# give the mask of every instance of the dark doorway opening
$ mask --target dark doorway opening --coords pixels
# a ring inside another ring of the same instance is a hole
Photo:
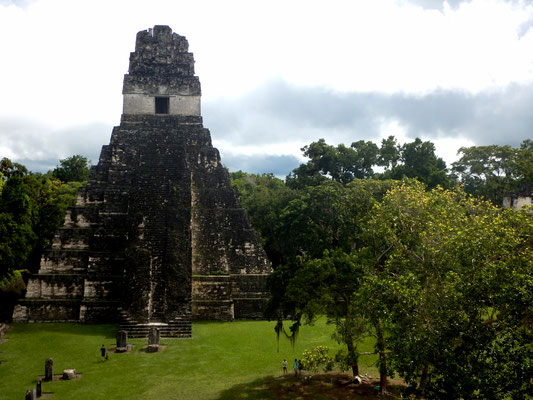
[[[155,97],[155,113],[158,114],[169,114],[169,98],[167,97]]]

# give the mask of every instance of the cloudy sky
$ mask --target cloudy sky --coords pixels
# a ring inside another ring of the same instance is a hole
[[[283,177],[302,161],[300,147],[322,138],[333,145],[365,139],[379,143],[384,136],[395,135],[402,143],[418,137],[435,142],[437,153],[450,164],[461,146],[496,144],[518,145],[525,139],[533,137],[533,1],[491,0],[450,1],[430,0],[282,0],[257,1],[69,0],[0,0],[0,158],[8,157],[38,172],[54,168],[60,159],[79,153],[97,162],[101,146],[109,143],[112,127],[119,124],[122,107],[122,84],[137,32],[158,25],[167,25],[188,39],[202,87],[202,111],[205,126],[210,129],[214,146],[220,150],[223,163],[231,169],[258,173],[271,172]]]

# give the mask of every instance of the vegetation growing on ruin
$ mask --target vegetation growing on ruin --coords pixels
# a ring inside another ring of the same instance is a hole
[[[13,303],[24,292],[25,286],[22,278],[24,274],[38,272],[42,251],[49,247],[55,231],[63,222],[67,207],[74,205],[78,188],[85,183],[74,179],[86,178],[88,173],[89,161],[83,156],[74,156],[61,161],[61,166],[46,174],[32,173],[25,167],[6,158],[0,160],[0,301],[3,305],[0,310],[0,320],[6,320],[10,318]]]

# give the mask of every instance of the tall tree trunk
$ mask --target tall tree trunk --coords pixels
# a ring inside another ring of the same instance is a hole
[[[419,388],[418,388],[422,394],[424,393],[426,385],[427,385],[428,377],[429,364],[425,364],[423,368],[421,377],[420,379]]]
[[[350,325],[351,323],[351,312],[350,307],[351,299],[348,295],[344,297],[345,305],[345,319],[346,343],[353,374],[354,377],[359,375],[358,358],[356,354],[355,347],[353,341],[353,337]]]
[[[347,341],[347,347],[349,356],[351,361],[351,365],[353,374],[354,377],[359,375],[358,358],[356,357],[355,348],[353,344],[353,341],[351,339]]]
[[[385,350],[385,343],[381,321],[379,316],[376,323],[377,341],[379,353],[380,365],[379,372],[380,370],[380,391],[384,393],[387,392],[387,358]]]

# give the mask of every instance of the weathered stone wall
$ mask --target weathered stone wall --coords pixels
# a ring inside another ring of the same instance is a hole
[[[528,196],[506,196],[503,200],[503,208],[512,208],[516,210],[518,210],[526,206],[530,206],[533,204],[532,201],[532,197]]]
[[[79,309],[79,321],[89,323],[117,323],[120,319],[119,309],[121,304],[119,301],[112,301],[98,300],[90,301],[84,300]]]
[[[46,250],[41,258],[40,269],[40,274],[53,273],[85,273],[89,256],[86,251],[66,251],[54,250],[56,251]]]
[[[236,318],[257,319],[263,318],[263,312],[265,303],[270,294],[266,291],[266,274],[248,275],[231,275],[193,275],[192,286],[192,315],[194,319],[207,319],[232,320]]]
[[[234,275],[233,277],[235,285],[233,296],[235,312],[235,318],[259,319],[263,318],[263,312],[266,301],[269,297],[269,294],[266,288],[266,281],[267,275],[263,273],[261,274],[246,274]]]
[[[503,201],[503,208],[512,208],[518,210],[524,207],[533,205],[533,183],[526,183],[519,192],[513,193],[508,193],[504,196]]]
[[[79,316],[80,300],[52,299],[26,300],[14,308],[13,320],[20,322],[26,321],[33,322],[46,322],[50,321],[65,322],[79,321]]]
[[[81,298],[83,294],[84,279],[84,275],[50,274],[40,274],[38,279],[30,278],[27,287],[26,298],[40,298],[44,299],[57,298]]]
[[[155,114],[155,95],[161,95],[163,91],[159,91],[151,95],[139,94],[133,93],[124,95],[123,104],[123,112],[126,114]],[[200,116],[201,112],[200,100],[200,96],[187,96],[181,95],[179,96],[169,96],[169,110],[168,114],[173,115],[193,115]]]
[[[137,33],[136,51],[130,55],[129,74],[125,75],[123,91],[124,99],[123,114],[131,115],[138,114],[155,114],[155,96],[164,96],[169,97],[169,115],[200,115],[200,99],[201,91],[198,77],[194,76],[194,59],[193,54],[188,52],[188,43],[185,38],[174,33],[168,26],[157,26],[152,29]]]

